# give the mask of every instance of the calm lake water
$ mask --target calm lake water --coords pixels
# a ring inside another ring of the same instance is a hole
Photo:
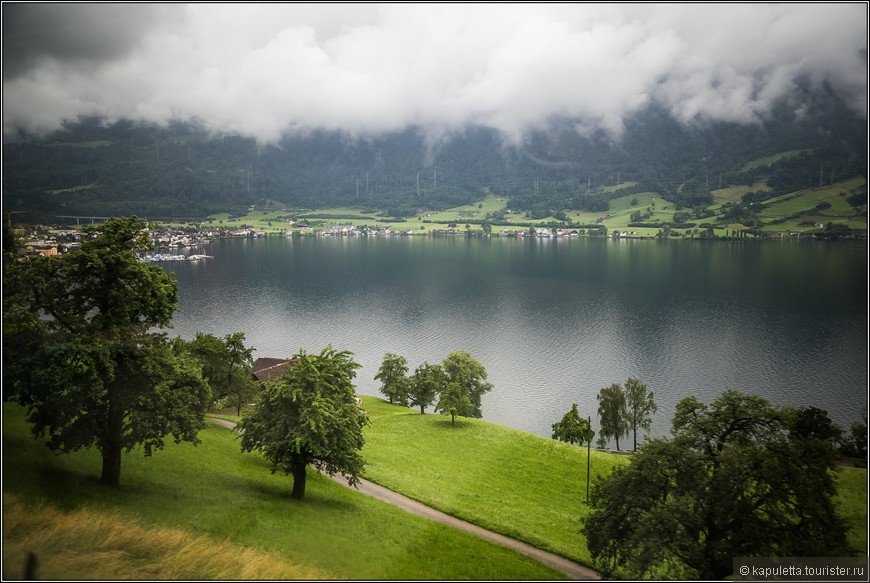
[[[241,330],[258,357],[287,357],[299,351],[318,352],[327,345],[353,352],[361,365],[356,380],[360,394],[380,395],[374,378],[385,352],[406,356],[411,371],[424,361],[438,363],[454,350],[466,350],[484,365],[495,388],[482,399],[484,419],[547,437],[556,421],[576,402],[583,416],[592,415],[596,429],[597,391],[636,376],[654,390],[659,409],[653,420],[652,435],[668,435],[676,402],[691,394],[708,403],[730,388],[761,395],[780,405],[813,405],[827,410],[834,420],[847,427],[866,409],[868,381],[867,246],[865,242],[743,242],[491,239],[409,237],[333,238],[304,237],[295,239],[221,240],[201,251],[215,257],[206,261],[163,264],[178,279],[181,311],[176,314],[170,334],[190,339],[199,331],[221,336]]]

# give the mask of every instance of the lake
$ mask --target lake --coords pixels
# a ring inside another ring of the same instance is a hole
[[[866,410],[868,381],[867,242],[771,241],[724,242],[580,239],[381,237],[229,239],[213,242],[202,251],[214,257],[203,261],[162,264],[178,278],[180,305],[169,334],[191,339],[199,331],[221,336],[242,330],[256,357],[288,357],[302,349],[316,353],[327,345],[353,352],[360,365],[356,380],[359,394],[379,395],[379,383],[373,379],[386,352],[406,356],[411,372],[424,361],[437,364],[453,351],[466,350],[484,365],[495,388],[482,399],[484,419],[550,438],[552,425],[576,402],[582,415],[591,415],[596,429],[597,391],[636,376],[654,392],[659,409],[653,420],[652,435],[668,435],[676,403],[691,394],[708,403],[728,388],[764,396],[778,405],[814,405],[846,428]]]

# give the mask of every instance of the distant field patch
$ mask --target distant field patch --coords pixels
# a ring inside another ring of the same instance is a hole
[[[596,189],[595,192],[614,192],[620,189],[636,186],[638,182],[624,181],[617,185],[603,186]]]
[[[70,192],[74,192],[92,189],[96,187],[96,183],[91,183],[86,185],[81,185],[69,188],[63,189],[49,190],[48,193],[54,195],[56,195]]]
[[[752,160],[744,164],[738,171],[738,173],[747,172],[757,168],[770,166],[779,160],[814,151],[811,149],[799,149],[779,153],[769,156]]]
[[[70,147],[91,149],[110,146],[114,144],[114,142],[110,140],[92,140],[94,141],[71,142],[56,142],[48,145],[50,146],[59,147]]]
[[[751,185],[741,185],[728,187],[711,191],[714,203],[714,205],[722,205],[729,202],[739,202],[742,196],[748,192],[763,191],[769,191],[772,189],[767,185],[765,180],[755,182]]]
[[[778,218],[787,217],[799,212],[806,213],[813,211],[822,203],[826,203],[831,206],[819,210],[818,214],[831,218],[844,218],[853,216],[855,211],[846,200],[846,194],[856,189],[866,185],[866,179],[862,177],[855,177],[846,181],[839,182],[826,187],[809,189],[783,195],[764,202],[763,208],[759,213],[760,218]]]

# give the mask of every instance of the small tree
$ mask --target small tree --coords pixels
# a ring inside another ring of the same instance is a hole
[[[410,405],[415,407],[419,405],[421,414],[425,414],[425,407],[432,405],[441,391],[444,383],[444,373],[442,367],[436,364],[434,365],[425,362],[416,368],[413,376],[410,380],[409,387],[409,393]]]
[[[577,444],[590,443],[595,433],[592,429],[588,420],[580,417],[577,407],[577,404],[573,404],[571,410],[563,416],[560,421],[552,425],[553,434],[551,438],[561,441],[573,444]]]
[[[573,404],[571,410],[558,422],[552,425],[553,433],[551,438],[573,444],[581,444],[585,442],[587,445],[587,465],[586,488],[586,501],[589,502],[590,468],[590,456],[591,442],[595,434],[591,427],[591,420],[581,418],[577,409],[577,404]]]
[[[597,397],[599,405],[598,412],[600,422],[599,441],[603,443],[610,438],[615,438],[617,451],[619,451],[619,438],[627,435],[628,430],[625,393],[620,385],[615,383],[610,386],[600,390]]]
[[[654,401],[654,393],[649,391],[646,385],[642,383],[637,378],[629,378],[625,385],[626,418],[627,426],[633,433],[633,450],[637,451],[637,432],[639,428],[649,431],[651,427],[651,416],[657,411],[657,407]]]
[[[457,383],[453,382],[448,382],[441,393],[440,398],[436,407],[437,411],[443,414],[451,416],[451,424],[455,426],[455,418],[457,415],[462,416],[471,417],[473,412],[473,405],[467,390]]]
[[[356,406],[353,379],[360,365],[352,359],[352,353],[345,351],[338,352],[329,346],[316,356],[302,351],[293,357],[294,363],[281,378],[268,383],[260,395],[253,410],[244,416],[238,426],[241,433],[241,450],[248,452],[260,450],[271,464],[273,473],[280,469],[293,477],[292,498],[301,500],[304,496],[306,481],[306,468],[310,464],[330,475],[338,473],[346,477],[351,486],[357,484],[365,462],[359,452],[364,443],[362,429],[368,422],[364,412]]]
[[[457,384],[467,395],[472,405],[470,413],[466,414],[459,413],[460,415],[478,418],[482,418],[482,395],[494,388],[486,381],[487,375],[485,368],[467,352],[459,351],[449,354],[442,364],[445,376],[445,382]]]
[[[236,332],[221,339],[209,334],[197,333],[195,339],[188,344],[188,349],[201,362],[203,375],[209,383],[214,399],[233,406],[237,409],[237,415],[241,415],[241,407],[250,402],[256,393],[256,386],[252,379],[251,370],[253,362],[253,348],[249,348],[244,345],[245,336],[243,332]]]
[[[384,357],[378,372],[375,376],[375,380],[380,380],[382,384],[380,391],[388,397],[390,403],[396,403],[408,406],[408,386],[406,374],[408,373],[407,361],[405,357],[396,355],[388,352]]]

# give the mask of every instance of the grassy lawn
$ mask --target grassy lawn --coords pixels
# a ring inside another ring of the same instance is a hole
[[[405,512],[341,486],[310,470],[305,500],[298,502],[290,499],[291,479],[280,473],[271,475],[268,463],[258,455],[242,454],[233,431],[213,426],[201,432],[200,446],[170,444],[149,459],[136,451],[124,456],[120,489],[108,488],[97,483],[101,464],[98,452],[91,450],[56,456],[31,436],[20,406],[4,403],[3,434],[4,496],[12,495],[28,508],[47,506],[66,514],[80,510],[119,518],[131,529],[160,533],[182,531],[197,541],[205,538],[225,543],[235,552],[258,557],[280,557],[290,568],[331,579],[560,579],[562,575],[515,552]],[[21,577],[25,548],[40,548],[36,532],[7,529],[4,503],[4,577]],[[78,554],[118,553],[117,549],[106,550],[100,536],[77,536]],[[40,572],[48,575],[64,568],[53,563],[54,543],[49,543],[50,552],[40,557]],[[129,568],[131,573],[143,572],[133,568],[151,560],[151,555],[134,555],[127,557],[120,569]],[[119,567],[107,566],[106,571],[82,573],[85,578],[113,579]],[[207,579],[214,573],[204,568],[181,578]],[[211,561],[192,549],[186,560],[205,563]],[[276,576],[274,570],[247,577],[267,580]]]
[[[586,449],[474,419],[457,419],[457,426],[451,426],[449,417],[428,412],[424,415],[401,406],[390,405],[381,399],[363,396],[363,405],[373,422],[366,430],[366,444],[363,451],[367,463],[365,475],[369,479],[448,513],[589,565],[590,561],[584,537],[579,533],[579,518],[586,514],[585,493]],[[625,463],[628,457],[593,450],[591,458],[592,479],[610,472],[615,465]]]
[[[372,422],[366,430],[366,444],[363,451],[367,461],[366,478],[449,513],[586,564],[591,564],[585,539],[579,532],[580,518],[588,513],[585,497],[586,449],[477,420],[463,419],[452,427],[449,418],[428,411],[426,415],[373,397],[363,396],[363,404]],[[838,494],[837,502],[850,527],[849,540],[857,549],[865,549],[867,538],[867,474],[865,469],[842,468],[837,471]],[[592,481],[631,459],[627,456],[592,450],[591,455]]]

